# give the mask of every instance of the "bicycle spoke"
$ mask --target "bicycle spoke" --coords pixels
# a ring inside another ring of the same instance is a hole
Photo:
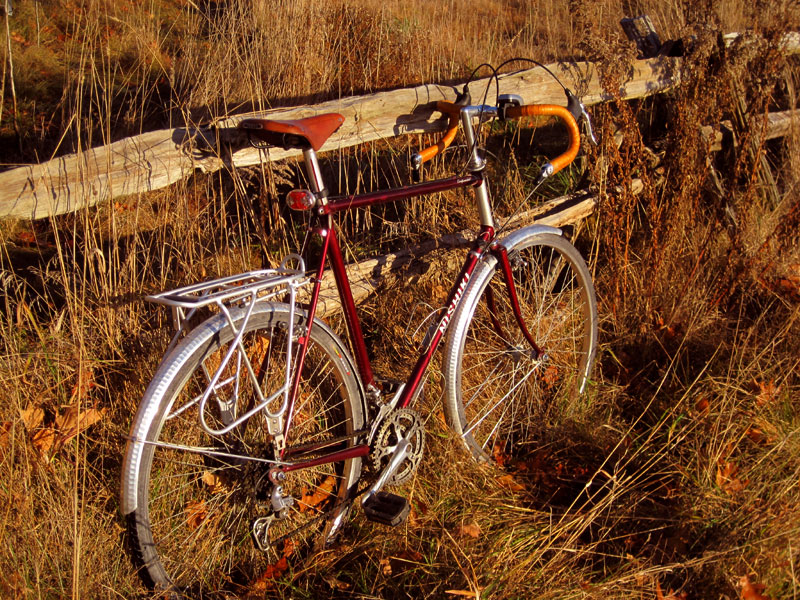
[[[210,373],[213,377],[234,335],[222,320],[218,337],[188,338],[182,343],[190,348],[177,356],[196,356],[176,376],[176,383],[153,386],[157,390],[172,390],[172,395],[152,400],[163,404],[161,420],[147,433],[140,485],[146,485],[146,505],[132,522],[136,530],[135,537],[151,577],[162,586],[200,585],[199,589],[245,591],[279,559],[301,560],[325,528],[325,519],[318,519],[331,507],[343,501],[360,472],[360,458],[289,472],[281,487],[289,509],[270,522],[265,552],[257,549],[251,528],[256,519],[272,515],[274,488],[267,475],[273,466],[290,463],[272,458],[275,451],[265,415],[259,411],[224,435],[210,435],[199,424],[200,401]],[[356,443],[352,434],[364,425],[354,372],[329,334],[315,327],[312,331],[294,413],[291,443],[299,446],[339,439],[345,444]],[[283,347],[285,313],[267,307],[254,312],[240,345],[223,370],[215,394],[205,407],[204,417],[212,430],[249,410],[263,393],[267,398],[286,382],[285,358],[277,349]],[[269,542],[292,532],[298,537],[283,549]]]
[[[545,354],[534,360],[531,346],[518,325],[500,272],[495,265],[477,270],[468,292],[472,307],[458,311],[451,329],[452,335],[448,342],[445,364],[447,374],[458,374],[458,379],[447,377],[445,395],[448,420],[460,435],[475,457],[481,460],[491,460],[496,446],[509,453],[534,436],[544,417],[572,398],[582,386],[593,356],[596,331],[594,302],[589,275],[576,251],[560,237],[552,235],[534,235],[509,252],[521,316],[536,344]],[[481,298],[490,285],[493,290],[491,303]]]

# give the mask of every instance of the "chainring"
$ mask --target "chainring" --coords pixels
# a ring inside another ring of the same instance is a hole
[[[387,485],[399,485],[408,480],[416,470],[421,460],[424,448],[424,426],[418,413],[412,409],[402,408],[394,411],[387,416],[378,431],[376,436],[371,454],[372,466],[375,472],[379,473],[389,461],[399,441],[405,438],[410,444],[408,454],[395,472],[387,481]]]

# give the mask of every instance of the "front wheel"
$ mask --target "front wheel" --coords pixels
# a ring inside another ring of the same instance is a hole
[[[290,472],[280,486],[278,498],[286,498],[286,508],[276,512],[273,500],[276,486],[270,482],[269,471],[277,458],[264,411],[259,411],[227,433],[211,435],[200,425],[199,400],[229,349],[232,354],[203,413],[212,431],[219,431],[256,404],[256,382],[267,397],[285,382],[285,349],[290,315],[284,305],[257,304],[246,326],[242,343],[233,350],[234,332],[224,315],[213,317],[196,328],[166,357],[146,392],[133,427],[123,467],[122,506],[128,522],[130,544],[144,580],[155,588],[190,597],[204,597],[210,594],[245,596],[262,594],[299,559],[327,538],[345,515],[348,498],[360,475],[361,458],[352,458]],[[354,434],[363,427],[364,417],[361,387],[343,345],[325,325],[316,321],[312,329],[285,456],[302,454],[300,448],[355,445]],[[298,311],[293,333],[298,336],[308,320]],[[232,311],[232,319],[240,329],[244,310]]]
[[[522,317],[540,353],[527,340],[516,320],[498,257],[490,256],[478,266],[452,323],[445,350],[444,366],[445,384],[445,411],[448,422],[477,461],[523,453],[525,445],[531,442],[549,413],[560,403],[570,401],[583,392],[593,364],[597,342],[597,313],[595,296],[589,272],[578,251],[559,234],[528,229],[517,232],[505,240]]]

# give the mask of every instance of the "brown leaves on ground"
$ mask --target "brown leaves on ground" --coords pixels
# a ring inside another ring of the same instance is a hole
[[[379,562],[381,569],[382,574],[387,577],[392,575],[392,571],[391,562],[388,558],[382,558]]]
[[[554,365],[549,365],[544,371],[541,378],[542,382],[544,383],[547,390],[552,390],[557,383],[559,382],[560,378],[559,368]]]
[[[758,278],[759,283],[766,289],[795,302],[800,301],[800,264],[794,264],[789,266],[781,276],[768,279],[761,277]]]
[[[73,386],[70,399],[70,403],[74,403],[78,400],[84,400],[88,395],[96,386],[94,371],[90,369],[87,369],[79,373],[76,381]]]
[[[284,542],[281,558],[274,563],[267,566],[263,573],[251,584],[245,597],[249,599],[263,598],[266,592],[274,588],[275,580],[284,575],[289,569],[289,560],[296,550],[295,545],[290,538]]]
[[[206,519],[209,513],[204,500],[197,501],[191,500],[185,504],[184,510],[187,526],[193,531],[199,528]]]
[[[661,315],[656,314],[654,321],[655,321],[655,331],[663,341],[669,341],[675,338],[680,333],[681,329],[679,325],[673,325],[668,322],[665,322]]]
[[[513,491],[525,491],[525,486],[516,479],[513,475],[509,473],[501,476],[496,479],[496,481],[500,487]]]
[[[460,525],[456,532],[458,536],[463,537],[469,537],[474,539],[478,539],[481,535],[482,532],[480,526],[474,521],[469,523]]]
[[[546,450],[538,450],[521,457],[512,457],[505,453],[497,444],[493,449],[493,457],[496,464],[503,469],[506,473],[494,479],[500,487],[516,492],[531,491],[535,488],[553,491],[557,490],[564,482],[581,481],[589,475],[589,469],[585,466],[572,461],[568,458],[555,456]]]
[[[202,475],[201,479],[206,486],[208,486],[209,490],[212,495],[216,495],[228,492],[229,491],[228,486],[225,481],[221,476],[206,470]]]
[[[747,487],[749,480],[743,480],[738,477],[739,471],[739,467],[734,463],[728,461],[720,460],[717,466],[716,477],[715,479],[717,486],[729,495],[734,495],[740,492]]]
[[[409,549],[400,552],[390,557],[380,559],[379,563],[383,574],[388,577],[395,573],[405,570],[409,564],[420,564],[424,562],[424,558],[422,554],[414,550]]]
[[[108,410],[95,407],[86,407],[88,397],[91,391],[97,387],[93,369],[85,369],[77,373],[76,381],[73,385],[68,406],[55,414],[52,420],[47,419],[47,414],[42,406],[30,406],[19,411],[21,420],[30,437],[33,446],[44,460],[48,461],[71,440],[102,419]]]
[[[656,580],[656,600],[688,600],[688,594],[685,592],[678,593],[669,588],[665,595],[661,588],[660,583]]]
[[[698,416],[704,417],[709,414],[710,408],[710,402],[708,396],[703,395],[699,397],[697,401],[695,402],[694,409]]]
[[[69,406],[56,416],[50,424],[45,425],[45,411],[40,407],[30,407],[20,411],[20,416],[30,436],[32,444],[42,458],[49,461],[69,441],[85,431],[90,427],[101,420],[107,412],[106,408],[99,409],[95,407],[89,408],[83,408],[76,403]]]
[[[766,586],[762,584],[753,583],[747,574],[741,578],[739,583],[742,587],[741,594],[741,600],[772,600],[771,596],[766,596],[762,594]]]
[[[774,444],[776,441],[778,436],[778,432],[775,426],[771,423],[765,420],[755,419],[755,422],[749,426],[745,432],[745,436],[753,443],[759,445],[765,445]]]
[[[328,475],[322,482],[313,492],[304,491],[303,495],[299,502],[299,508],[300,512],[315,511],[324,503],[332,497],[333,491],[336,485],[336,478],[332,475]]]
[[[418,498],[414,498],[411,502],[411,506],[407,520],[410,527],[415,528],[421,526],[422,523],[429,518],[430,511],[426,503]]]
[[[332,576],[323,577],[324,581],[334,590],[342,591],[346,591],[352,587],[351,584],[341,580],[331,575]]]
[[[756,393],[756,397],[755,401],[757,406],[762,407],[770,405],[779,397],[781,390],[781,386],[777,384],[774,380],[766,381],[762,381],[754,380],[753,384]]]

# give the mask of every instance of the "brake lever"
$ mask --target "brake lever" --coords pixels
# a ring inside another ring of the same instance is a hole
[[[586,124],[587,133],[590,140],[594,146],[598,146],[598,141],[594,133],[590,116],[586,109],[585,105],[581,102],[579,98],[572,93],[569,89],[565,89],[567,97],[567,108],[578,123],[582,118]]]

